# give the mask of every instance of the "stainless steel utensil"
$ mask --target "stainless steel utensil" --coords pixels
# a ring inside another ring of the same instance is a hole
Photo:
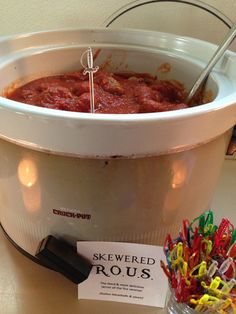
[[[234,39],[236,35],[236,21],[228,32],[221,44],[218,48],[213,56],[205,68],[201,73],[200,75],[189,92],[186,98],[186,103],[191,103],[195,96],[206,81],[211,71],[216,64],[222,56]]]

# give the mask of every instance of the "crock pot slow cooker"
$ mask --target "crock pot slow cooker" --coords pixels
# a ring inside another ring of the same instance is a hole
[[[213,192],[236,120],[236,55],[232,52],[228,51],[212,73],[208,81],[207,88],[215,99],[210,103],[190,108],[167,112],[127,115],[78,113],[35,107],[0,97],[0,217],[2,226],[8,235],[18,246],[33,256],[40,241],[46,236],[50,234],[73,243],[77,240],[127,241],[140,243],[161,244],[167,232],[175,233],[184,217],[191,219],[209,208]],[[185,84],[187,90],[217,48],[213,45],[196,39],[149,31],[133,30],[115,30],[102,28],[52,31],[12,36],[0,40],[0,88],[3,95],[5,89],[10,86],[14,87],[33,78],[45,75],[64,72],[80,68],[80,57],[89,45],[95,50],[100,49],[95,65],[106,64],[106,70],[127,70],[155,74],[164,79],[177,79]],[[160,73],[156,71],[164,63],[170,63],[171,71],[167,73]]]

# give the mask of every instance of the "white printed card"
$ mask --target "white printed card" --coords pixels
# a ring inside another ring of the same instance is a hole
[[[129,243],[111,242],[92,242],[82,241],[77,243],[77,249],[78,253],[87,258],[92,263],[93,267],[88,279],[78,285],[78,299],[84,299],[103,300],[139,304],[158,307],[164,307],[165,300],[168,284],[167,280],[160,266],[160,259],[165,260],[163,248],[159,246],[146,245]]]

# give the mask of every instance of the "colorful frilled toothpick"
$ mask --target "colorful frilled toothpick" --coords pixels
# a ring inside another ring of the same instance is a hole
[[[232,313],[236,314],[236,230],[231,222],[227,219],[222,219],[221,223],[217,227],[214,223],[213,218],[213,212],[209,211],[196,218],[190,224],[188,220],[184,220],[182,228],[177,238],[173,239],[168,234],[164,244],[164,250],[166,257],[167,265],[161,260],[161,266],[168,278],[170,286],[174,292],[177,302],[185,303],[190,307],[199,312],[216,313]]]

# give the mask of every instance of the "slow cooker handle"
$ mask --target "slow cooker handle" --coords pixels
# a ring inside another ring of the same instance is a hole
[[[110,26],[119,18],[132,10],[142,6],[154,3],[167,2],[172,2],[185,4],[193,6],[199,8],[216,17],[217,18],[229,28],[231,28],[233,24],[232,20],[231,20],[225,15],[217,9],[214,7],[210,5],[199,0],[135,0],[123,6],[106,19],[103,25],[106,27]],[[227,155],[233,155],[236,151],[236,127],[235,125],[233,133],[229,146],[228,145]]]
[[[232,137],[228,147],[227,152],[226,154],[228,155],[232,155],[230,156],[234,155],[235,151],[236,153],[236,126],[234,126]]]

